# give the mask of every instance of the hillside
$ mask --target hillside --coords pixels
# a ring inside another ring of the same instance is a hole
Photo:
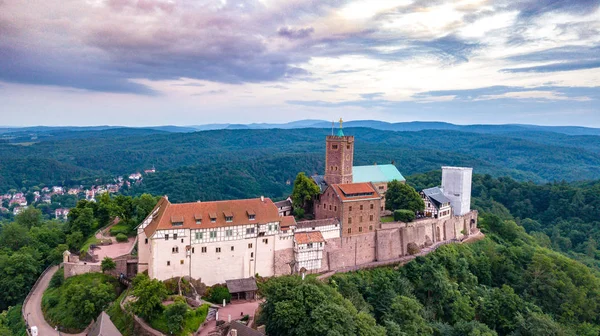
[[[166,192],[156,186],[180,175],[192,176],[204,187],[217,184],[215,171],[226,174],[249,176],[264,185],[268,179],[282,188],[286,181],[293,178],[298,170],[314,173],[320,172],[323,166],[324,138],[331,131],[324,129],[215,130],[191,133],[168,133],[155,130],[131,129],[110,129],[99,131],[81,131],[55,135],[58,140],[48,140],[26,146],[0,144],[0,192],[40,184],[91,183],[97,178],[128,174],[155,166],[159,173],[146,181],[148,190],[161,194]],[[600,136],[569,136],[562,134],[539,132],[500,134],[468,133],[448,130],[408,132],[383,131],[367,128],[352,128],[345,131],[356,138],[355,165],[395,162],[401,172],[406,175],[436,169],[443,165],[462,165],[474,167],[476,172],[539,182],[558,180],[572,180],[592,179],[600,175]],[[217,198],[231,198],[237,196],[227,193],[211,193]],[[232,188],[247,189],[233,182]],[[295,166],[287,165],[288,160],[296,161]],[[269,196],[276,197],[284,195],[275,193]],[[245,196],[256,196],[250,192]]]

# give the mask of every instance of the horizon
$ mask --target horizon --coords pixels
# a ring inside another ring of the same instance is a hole
[[[219,122],[203,124],[166,124],[144,125],[107,124],[85,125],[72,125],[60,124],[54,125],[42,124],[20,125],[4,125],[0,124],[0,128],[16,128],[14,129],[43,127],[52,128],[89,128],[105,127],[114,128],[136,128],[141,129],[148,128],[169,127],[190,128],[217,125],[224,125],[228,126],[235,125],[268,125],[272,126],[283,125],[287,125],[296,122],[306,121],[323,122],[330,122],[326,120],[312,119],[301,119],[278,123],[264,122],[240,123]],[[462,124],[436,120],[432,121],[417,120],[409,121],[394,122],[382,120],[368,119],[355,119],[353,120],[343,120],[343,123],[354,122],[379,122],[391,124],[409,124],[413,123],[434,124],[438,123],[459,126],[528,126],[551,127],[570,127],[577,128],[600,129],[600,126],[598,127],[570,124],[562,124],[558,125],[552,124],[540,124],[508,123],[482,123]],[[330,128],[323,126],[309,125],[305,127],[295,127],[298,128]],[[367,126],[348,126],[348,128],[370,128]],[[339,121],[332,121],[338,128]]]
[[[461,125],[478,124],[532,124],[552,126],[600,126],[600,2],[593,0],[558,1],[552,0],[497,1],[473,0],[424,2],[409,0],[356,0],[307,2],[292,0],[175,0],[93,0],[80,2],[7,0],[0,2],[0,88],[0,99],[3,103],[0,123],[9,126],[36,125],[119,125],[123,126],[276,123],[307,119],[337,120],[341,114],[349,120],[372,119],[391,122],[438,121]]]

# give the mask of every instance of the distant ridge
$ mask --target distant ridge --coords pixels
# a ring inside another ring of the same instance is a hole
[[[400,131],[411,132],[429,130],[450,130],[475,133],[498,134],[530,132],[549,132],[570,135],[600,135],[600,128],[594,128],[578,126],[545,126],[521,124],[504,124],[496,125],[486,124],[458,125],[446,122],[424,121],[403,122],[393,123],[375,120],[357,120],[344,122],[344,128],[354,128],[358,127],[389,131]],[[183,126],[166,125],[162,126],[133,127],[113,126],[84,126],[80,127],[70,126],[43,126],[21,127],[0,127],[0,134],[24,132],[35,133],[50,133],[60,131],[101,131],[120,128],[141,129],[175,133],[187,133],[199,131],[205,131],[226,129],[231,130],[266,129],[287,129],[310,128],[321,128],[328,129],[332,127],[332,121],[307,119],[283,123],[268,123],[234,124],[227,123]],[[333,127],[338,127],[336,121]]]

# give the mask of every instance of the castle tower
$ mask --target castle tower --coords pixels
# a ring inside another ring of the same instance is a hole
[[[343,121],[340,117],[340,127],[336,135],[327,136],[326,141],[326,150],[325,173],[324,179],[329,184],[344,184],[353,182],[352,171],[353,163],[354,141],[354,136],[344,136],[342,125]]]
[[[454,215],[463,215],[471,211],[470,205],[471,199],[472,168],[456,167],[450,167],[444,166],[442,169],[442,189],[445,196],[449,199],[452,206]]]

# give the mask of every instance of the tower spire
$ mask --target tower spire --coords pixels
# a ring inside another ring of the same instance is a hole
[[[340,124],[339,130],[337,136],[343,137],[344,136],[343,129],[343,120],[340,116],[339,124]]]

